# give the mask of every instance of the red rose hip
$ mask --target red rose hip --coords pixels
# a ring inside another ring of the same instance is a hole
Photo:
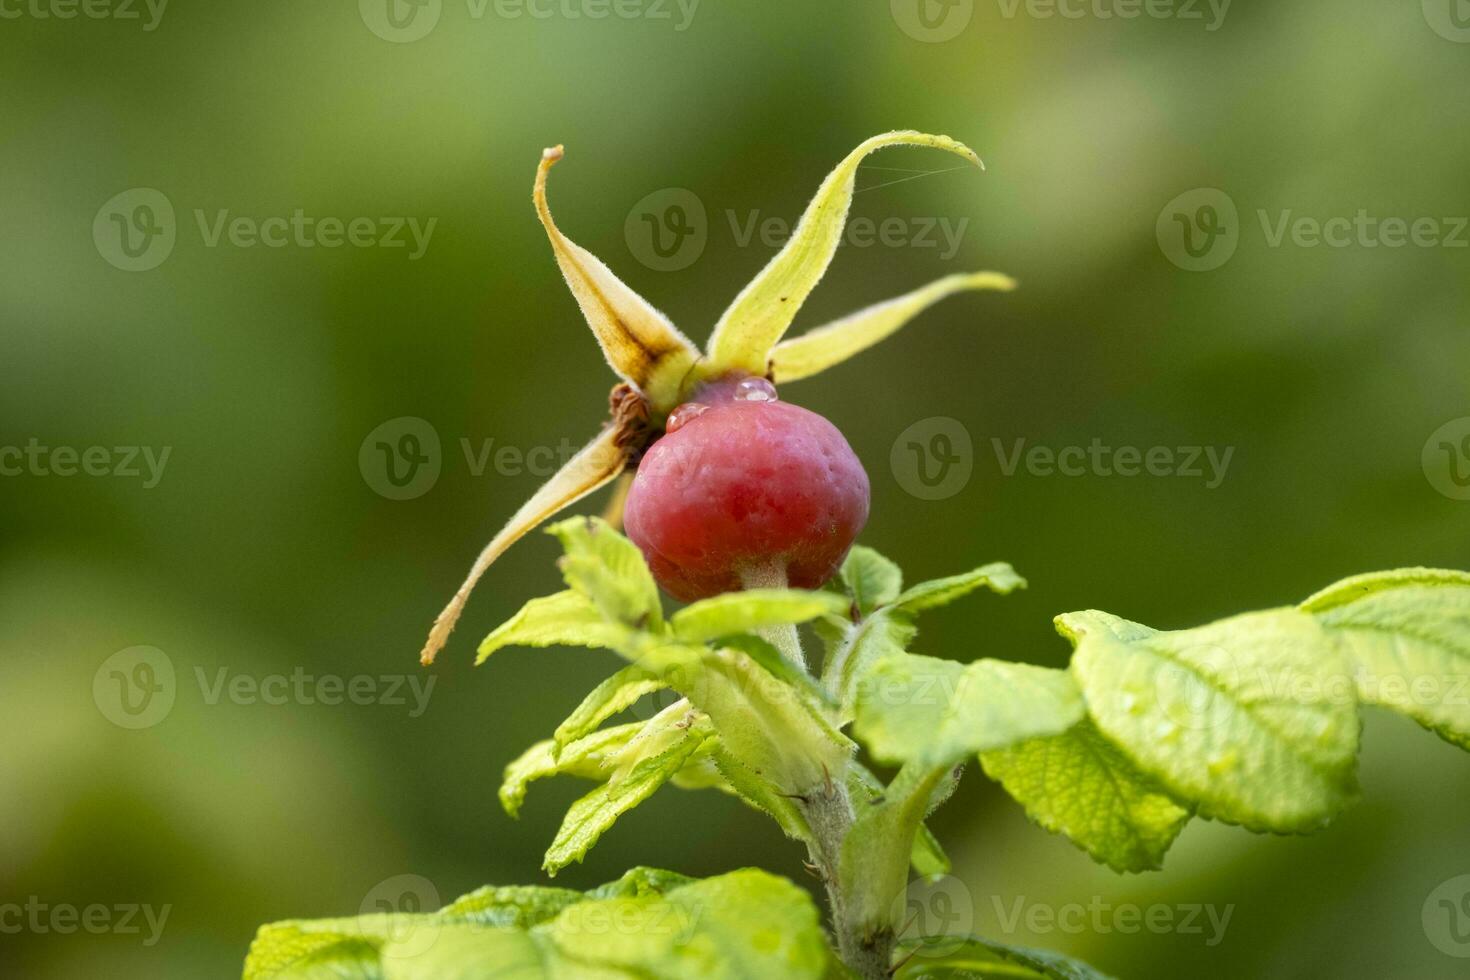
[[[772,383],[757,377],[714,382],[670,414],[665,433],[645,453],[625,504],[625,531],[643,553],[659,584],[676,599],[690,601],[745,587],[785,583],[798,588],[818,588],[834,574],[869,516],[869,482],[863,467],[838,429],[819,414],[778,400]]]

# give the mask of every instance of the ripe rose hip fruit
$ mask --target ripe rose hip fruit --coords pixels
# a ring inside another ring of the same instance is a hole
[[[640,463],[625,505],[624,520],[628,536],[639,547],[661,587],[677,599],[690,601],[749,586],[786,583],[797,588],[818,588],[833,576],[868,518],[870,482],[861,464],[838,429],[820,415],[777,399],[774,385],[759,377],[712,383],[670,414],[665,435],[652,444]]]
[[[612,418],[602,431],[532,495],[485,545],[453,597],[436,619],[419,658],[430,664],[448,639],[480,577],[517,539],[599,488],[617,482],[606,516],[612,526],[622,519],[664,590],[689,601],[740,588],[787,585],[815,589],[833,576],[868,517],[870,484],[841,432],[819,415],[777,400],[774,387],[814,376],[881,342],[944,297],[971,290],[1011,290],[1017,284],[998,272],[956,273],[788,339],[784,335],[838,250],[861,162],[877,151],[900,145],[934,148],[982,166],[975,152],[950,137],[905,130],[881,134],[862,142],[826,176],[785,245],[721,314],[703,351],[599,259],[564,235],[553,218],[547,197],[547,174],[565,155],[560,145],[544,150],[531,195],[558,266],[610,365],[621,378],[610,399]]]

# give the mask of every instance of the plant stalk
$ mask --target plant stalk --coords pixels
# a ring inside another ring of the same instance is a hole
[[[773,646],[790,662],[805,671],[806,665],[797,628],[793,623],[759,628],[755,633]],[[774,561],[764,565],[749,566],[741,570],[740,579],[743,589],[785,589],[789,584],[785,563]]]

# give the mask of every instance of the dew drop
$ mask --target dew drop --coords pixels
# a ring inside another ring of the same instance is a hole
[[[736,384],[732,400],[739,401],[762,402],[773,402],[779,399],[773,383],[764,378],[750,377],[742,379]]]
[[[683,403],[674,409],[668,417],[665,427],[666,434],[675,432],[686,424],[709,410],[709,405],[696,401]]]

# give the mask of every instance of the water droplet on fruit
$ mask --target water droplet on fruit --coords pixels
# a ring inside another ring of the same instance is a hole
[[[751,377],[742,379],[736,384],[732,400],[739,401],[764,402],[773,402],[779,400],[775,387],[772,382],[764,378]]]
[[[709,410],[709,405],[699,402],[686,402],[675,408],[668,417],[665,428],[666,433],[673,433],[686,424]]]

